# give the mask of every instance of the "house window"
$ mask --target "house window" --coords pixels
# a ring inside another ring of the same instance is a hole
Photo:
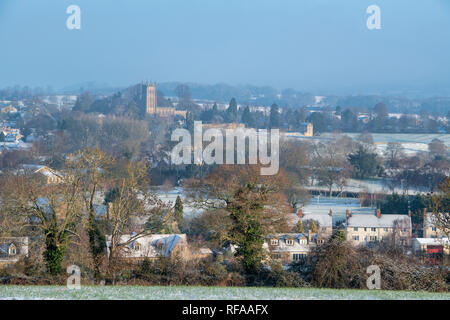
[[[293,244],[294,246],[294,240],[290,239],[287,239],[286,241],[286,245],[292,246]]]
[[[307,240],[305,239],[301,239],[300,241],[299,239],[299,243],[303,245],[307,244]]]
[[[140,244],[136,242],[134,245],[134,250],[136,251],[140,251],[141,249],[141,245]]]
[[[358,231],[358,227],[354,227],[354,231]]]
[[[436,232],[437,228],[436,230],[436,227],[432,227],[432,231],[435,232]]]
[[[274,253],[271,255],[272,259],[277,260],[281,259],[281,254],[279,253]]]
[[[355,235],[351,238],[355,241],[359,241],[359,236],[357,235]]]
[[[372,232],[376,232],[376,228],[371,228],[371,230]]]
[[[375,236],[370,236],[370,238],[369,238],[371,242],[375,242],[377,239],[377,237]]]
[[[364,229],[365,233],[367,230],[366,226]]]
[[[403,227],[402,232],[406,232],[406,228],[405,230]]]
[[[8,252],[10,256],[15,256],[17,253],[17,249],[15,245],[13,244],[11,244],[9,248]]]
[[[270,243],[273,247],[274,246],[278,245],[278,239],[271,239]]]
[[[384,228],[384,231],[387,232],[388,232],[388,228]]]
[[[298,261],[302,260],[306,258],[306,254],[304,253],[301,253],[297,254],[293,254],[293,261]]]

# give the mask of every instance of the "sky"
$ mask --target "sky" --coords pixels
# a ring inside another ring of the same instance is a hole
[[[233,85],[268,85],[277,88],[292,88],[303,91],[333,93],[365,93],[402,88],[414,90],[437,90],[450,87],[450,0],[444,0],[165,0],[0,0],[0,87],[23,85],[59,88],[90,81],[112,86],[127,86],[144,80],[194,82],[205,84],[225,83]],[[74,4],[81,8],[81,30],[70,30],[66,27],[67,7]],[[381,10],[381,30],[369,30],[366,25],[368,5],[378,5]]]

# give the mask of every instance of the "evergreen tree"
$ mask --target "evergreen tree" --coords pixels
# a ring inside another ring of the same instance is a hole
[[[312,221],[311,224],[311,232],[313,233],[317,233],[318,231],[317,227],[314,221]]]
[[[237,120],[237,118],[238,112],[236,99],[233,97],[230,102],[227,111],[227,117],[229,122],[236,122]]]
[[[296,232],[299,233],[304,233],[304,229],[303,225],[302,220],[299,220],[296,226]]]
[[[218,114],[219,113],[217,103],[215,102],[212,109],[213,116]]]
[[[186,126],[187,130],[188,130],[192,133],[194,130],[194,116],[192,112],[188,112],[186,115]]]
[[[270,127],[273,128],[279,128],[281,123],[279,108],[277,104],[273,104],[271,107],[270,114]]]
[[[343,242],[347,241],[346,240],[346,235],[344,230],[342,229],[338,229],[335,234],[334,234],[331,239],[334,241]]]
[[[249,108],[249,106],[246,106],[243,112],[242,117],[242,123],[243,123],[248,127],[253,127],[254,125],[254,120]]]
[[[374,176],[381,172],[382,170],[381,166],[377,163],[377,157],[376,153],[371,152],[364,147],[360,145],[356,153],[349,155],[348,159],[351,165],[353,166],[354,170],[355,177],[360,179],[364,179],[368,177]]]
[[[174,211],[175,219],[180,229],[180,231],[184,224],[183,209],[183,203],[180,196],[178,195],[175,202]]]
[[[326,131],[327,129],[328,124],[326,116],[321,112],[313,112],[309,117],[309,122],[311,122],[312,123],[314,127],[314,131],[317,132],[321,133]]]

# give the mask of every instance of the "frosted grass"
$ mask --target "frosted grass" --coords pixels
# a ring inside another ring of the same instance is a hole
[[[266,288],[244,287],[229,287],[163,286],[84,286],[79,290],[70,290],[64,286],[14,286],[2,285],[0,289],[0,300],[130,300],[225,300],[313,300],[400,300],[450,300],[450,293],[440,293],[418,292],[371,290],[347,290],[299,288]]]

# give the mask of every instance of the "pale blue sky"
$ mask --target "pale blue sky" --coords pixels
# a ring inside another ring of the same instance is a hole
[[[188,81],[209,84],[215,83],[268,85],[280,88],[290,87],[307,91],[357,92],[396,88],[416,88],[420,89],[450,87],[450,0],[191,0],[0,0],[0,87],[18,84],[36,86],[51,85],[56,88],[87,81],[92,81],[114,85],[127,85],[146,79],[160,81]],[[66,9],[71,3],[81,6],[82,30],[72,31],[66,29]],[[374,3],[381,7],[382,30],[369,31],[366,27],[366,7]]]

